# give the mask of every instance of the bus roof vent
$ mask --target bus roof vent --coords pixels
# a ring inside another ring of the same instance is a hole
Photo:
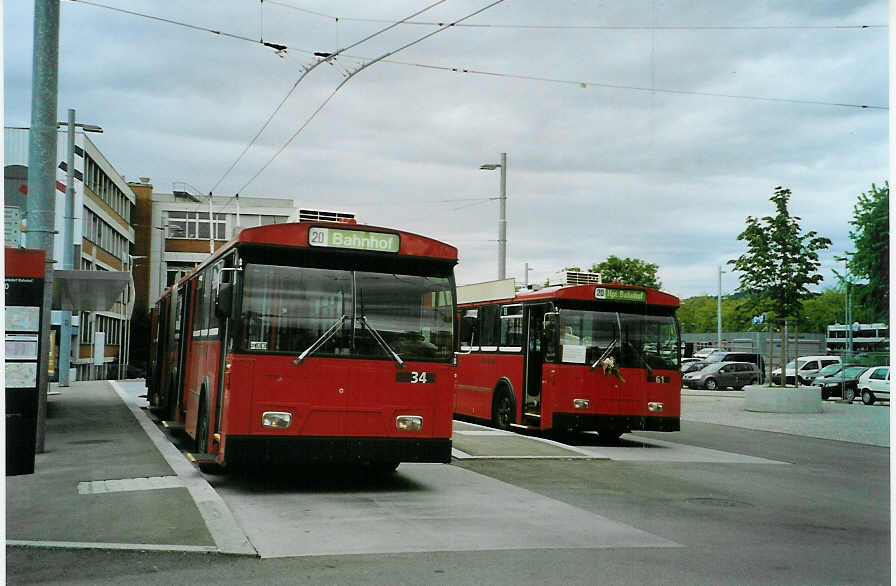
[[[549,286],[560,286],[590,284],[601,284],[601,273],[596,273],[564,270],[557,273],[549,278]]]
[[[298,221],[318,221],[337,222],[355,224],[356,219],[354,214],[339,212],[323,211],[319,210],[299,209]]]

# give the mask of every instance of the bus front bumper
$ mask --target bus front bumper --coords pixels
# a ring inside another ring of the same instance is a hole
[[[401,438],[355,437],[243,436],[227,436],[225,458],[228,465],[267,463],[277,464],[352,463],[365,464],[405,462],[451,463],[451,440],[446,438]]]
[[[665,432],[680,431],[680,417],[608,415],[569,413],[555,413],[552,420],[554,429],[565,429],[585,431],[587,430],[598,431],[602,429],[623,429],[631,431],[660,431]]]

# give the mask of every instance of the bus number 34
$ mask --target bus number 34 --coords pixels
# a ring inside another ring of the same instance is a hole
[[[400,371],[396,373],[396,382],[405,382],[413,384],[420,384],[435,383],[435,373],[422,371]]]

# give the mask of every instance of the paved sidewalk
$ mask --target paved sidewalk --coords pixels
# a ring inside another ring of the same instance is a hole
[[[182,551],[200,551],[255,554],[241,531],[220,531],[223,517],[226,524],[229,512],[205,480],[164,437],[137,405],[144,388],[136,382],[85,381],[75,383],[48,398],[45,452],[36,456],[35,474],[6,477],[6,525],[7,545]],[[153,441],[154,434],[174,452],[166,454]]]
[[[703,391],[682,389],[681,420],[693,421],[834,440],[853,442],[886,447],[890,447],[890,403],[879,403],[867,406],[858,401],[851,404],[834,400],[822,401],[823,412],[814,414],[764,413],[744,411],[744,391]]]
[[[140,381],[82,381],[49,397],[45,453],[37,455],[34,474],[6,477],[6,519],[7,545],[207,552],[258,555],[221,498],[143,411],[145,389]],[[682,391],[682,419],[889,447],[889,406],[824,402],[824,413],[804,415],[745,412],[743,408],[743,392]],[[468,449],[464,457],[476,457],[482,438],[495,432],[460,423],[456,447]],[[543,439],[538,445],[540,457],[596,457]],[[497,444],[504,455],[519,456],[517,443],[525,437],[509,434],[508,444]]]

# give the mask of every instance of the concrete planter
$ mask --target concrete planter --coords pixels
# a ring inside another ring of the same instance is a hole
[[[772,387],[755,385],[746,387],[744,391],[744,410],[756,412],[781,413],[819,413],[823,412],[820,390],[816,387]]]

